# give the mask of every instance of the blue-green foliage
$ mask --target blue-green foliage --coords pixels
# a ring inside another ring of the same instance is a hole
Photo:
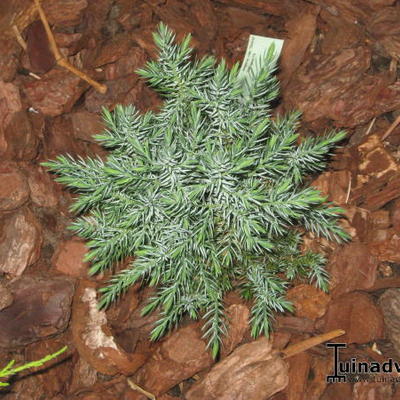
[[[322,138],[306,139],[298,146],[296,129],[299,113],[292,113],[274,120],[270,116],[270,104],[278,95],[278,82],[273,74],[275,69],[271,52],[266,57],[261,70],[245,83],[240,79],[238,63],[229,70],[224,61],[218,63],[212,56],[192,61],[189,34],[180,45],[175,43],[173,33],[162,23],[154,37],[160,56],[137,72],[165,98],[161,111],[141,114],[132,106],[117,106],[113,112],[103,111],[106,130],[96,138],[111,152],[106,161],[99,159],[74,159],[69,156],[60,156],[44,165],[61,176],[57,179],[80,193],[72,208],[79,216],[70,228],[88,241],[89,252],[85,260],[93,262],[89,273],[94,274],[102,271],[128,256],[136,256],[129,268],[120,272],[102,290],[101,306],[106,307],[137,281],[158,287],[156,293],[144,310],[149,313],[158,307],[161,311],[160,318],[152,333],[152,339],[157,339],[177,323],[183,315],[205,318],[204,332],[215,356],[218,352],[222,335],[226,331],[223,301],[224,294],[235,287],[240,287],[245,298],[254,299],[251,322],[253,335],[268,334],[272,316],[275,311],[291,310],[291,304],[284,298],[288,282],[297,277],[305,277],[322,289],[327,290],[327,276],[322,255],[299,252],[300,235],[297,227],[303,227],[317,235],[338,241],[347,239],[347,235],[337,224],[337,219],[342,210],[326,203],[319,191],[303,184],[303,176],[323,170],[328,152],[345,136],[344,132],[332,133]],[[246,97],[242,94],[246,83]]]

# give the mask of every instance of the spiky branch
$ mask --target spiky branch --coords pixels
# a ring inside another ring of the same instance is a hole
[[[329,134],[321,138],[307,139],[296,146],[298,113],[272,119],[269,114],[269,105],[278,95],[272,54],[268,53],[258,73],[253,73],[251,82],[241,80],[238,63],[230,71],[223,60],[218,63],[212,56],[192,61],[189,35],[179,44],[175,44],[174,35],[163,23],[153,37],[159,49],[159,57],[137,72],[166,99],[159,113],[148,112],[142,115],[132,106],[117,106],[112,113],[104,110],[105,131],[96,138],[111,152],[107,159],[74,160],[68,155],[43,164],[61,176],[57,180],[81,193],[71,209],[81,214],[70,228],[87,240],[90,251],[85,259],[92,262],[91,273],[102,271],[131,254],[136,257],[127,269],[114,276],[102,292],[101,306],[106,307],[137,281],[157,287],[157,291],[144,310],[145,314],[159,307],[161,316],[152,333],[152,338],[157,339],[178,323],[183,315],[205,319],[204,332],[215,356],[219,351],[222,334],[226,331],[223,300],[224,294],[238,282],[244,296],[254,300],[251,323],[253,336],[269,332],[273,313],[292,309],[284,296],[288,283],[296,277],[303,277],[315,282],[322,289],[327,290],[327,276],[322,255],[312,253],[300,254],[299,247],[301,237],[296,228],[301,226],[317,235],[338,241],[346,240],[349,236],[336,224],[342,210],[327,203],[318,191],[303,184],[305,175],[324,169],[327,155],[344,136],[343,132]]]

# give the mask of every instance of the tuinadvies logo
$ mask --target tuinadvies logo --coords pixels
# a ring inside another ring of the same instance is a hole
[[[345,361],[340,361],[339,356],[339,349],[348,347],[345,343],[326,343],[326,347],[333,349],[333,357],[334,367],[333,374],[326,377],[327,383],[342,382],[355,382],[359,381],[378,382],[400,382],[400,363],[390,358],[386,361],[381,363],[374,361],[370,362],[362,361],[364,362],[358,361],[355,357]],[[393,376],[397,372],[399,376]],[[388,374],[388,376],[384,376],[383,374]],[[379,378],[376,374],[380,374]]]

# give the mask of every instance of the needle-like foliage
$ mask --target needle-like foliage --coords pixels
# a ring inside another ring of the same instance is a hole
[[[205,318],[204,334],[208,339],[214,356],[219,352],[222,334],[226,331],[223,300],[225,292],[240,286],[244,298],[253,299],[251,326],[253,335],[268,334],[272,317],[276,311],[292,310],[284,296],[289,282],[297,277],[305,277],[324,290],[328,288],[323,256],[312,253],[301,254],[299,247],[301,237],[298,228],[302,227],[318,236],[338,241],[347,239],[347,234],[336,224],[342,209],[326,203],[319,191],[304,184],[304,176],[324,169],[329,151],[345,136],[345,132],[331,133],[321,138],[306,139],[298,146],[296,129],[299,114],[294,112],[279,118],[270,118],[270,104],[278,95],[278,83],[274,75],[275,63],[272,51],[268,52],[260,69],[247,79],[240,76],[238,63],[229,69],[224,61],[217,62],[213,56],[192,60],[189,34],[180,44],[176,44],[173,32],[161,23],[154,38],[159,50],[159,57],[137,72],[165,98],[161,111],[141,114],[132,106],[117,106],[113,112],[103,111],[106,130],[96,138],[111,151],[107,159],[74,159],[69,156],[60,156],[44,165],[61,176],[57,180],[81,193],[71,208],[79,215],[71,228],[80,236],[88,240],[89,252],[85,260],[93,262],[89,273],[94,274],[102,271],[128,256],[135,257],[130,267],[114,276],[102,292],[101,307],[106,307],[137,281],[157,287],[157,292],[142,312],[147,313],[159,308],[161,316],[152,333],[152,339],[157,339],[179,322],[183,315]]]
[[[0,379],[7,379],[20,372],[27,369],[39,367],[51,360],[55,358],[67,350],[67,345],[62,348],[54,353],[50,354],[39,360],[34,361],[26,363],[18,367],[14,367],[15,360],[10,361],[7,365],[0,370]],[[7,382],[0,381],[0,389],[2,387],[9,386],[9,383]]]

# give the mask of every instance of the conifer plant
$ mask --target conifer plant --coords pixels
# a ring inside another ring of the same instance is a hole
[[[80,193],[71,208],[78,215],[70,228],[88,241],[89,250],[85,261],[91,261],[90,273],[94,274],[111,267],[128,256],[134,257],[129,267],[118,272],[101,291],[100,307],[107,307],[137,281],[157,288],[155,293],[143,310],[145,314],[159,308],[160,316],[150,338],[157,339],[178,323],[184,315],[204,319],[203,329],[214,356],[218,353],[227,322],[224,310],[224,294],[237,288],[246,299],[252,300],[251,329],[253,337],[270,332],[273,313],[291,310],[291,303],[284,298],[287,287],[294,278],[303,278],[325,291],[329,285],[322,254],[300,251],[301,232],[309,231],[317,236],[340,242],[349,238],[336,222],[343,210],[328,203],[318,190],[305,184],[304,177],[324,169],[329,152],[345,137],[345,132],[332,132],[322,137],[305,139],[297,146],[299,113],[293,112],[281,117],[271,118],[270,105],[278,96],[278,83],[274,73],[276,65],[273,49],[268,52],[257,70],[244,79],[237,63],[230,70],[223,60],[219,62],[212,56],[193,59],[189,35],[177,44],[173,32],[161,22],[154,37],[159,52],[157,60],[149,61],[144,68],[137,71],[165,100],[158,112],[139,113],[134,106],[117,106],[112,113],[104,108],[103,114],[106,130],[95,138],[111,151],[106,159],[94,158],[84,159],[61,155],[44,165],[61,176],[56,179]]]

